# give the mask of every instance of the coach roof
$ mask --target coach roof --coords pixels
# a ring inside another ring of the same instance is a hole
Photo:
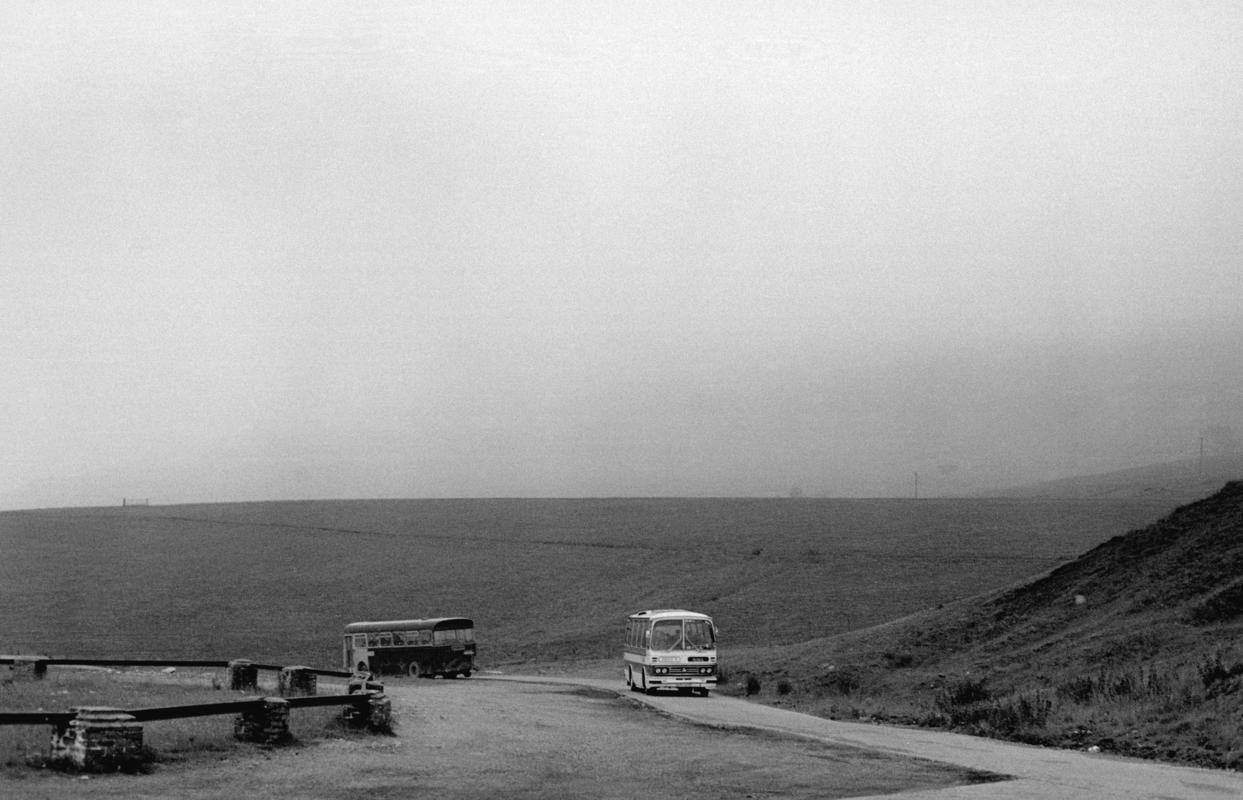
[[[376,621],[363,621],[350,623],[345,626],[345,633],[392,631],[470,628],[474,626],[471,619],[463,617],[445,617],[441,618]]]
[[[708,615],[698,612],[691,611],[683,609],[655,609],[642,611],[630,615],[630,618],[646,618],[651,619],[674,618],[712,619]]]

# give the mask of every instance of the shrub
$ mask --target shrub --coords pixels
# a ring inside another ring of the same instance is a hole
[[[761,685],[759,679],[753,675],[749,675],[746,680],[745,687],[746,696],[750,696],[758,694],[761,690]]]
[[[1119,701],[1124,698],[1134,700],[1167,696],[1170,692],[1170,687],[1178,678],[1168,671],[1161,671],[1145,665],[1137,668],[1127,669],[1101,669],[1094,673],[1077,676],[1057,686],[1056,692],[1059,699],[1082,705]]]
[[[1095,683],[1091,675],[1081,675],[1073,678],[1057,687],[1057,693],[1060,698],[1081,705],[1086,704],[1092,699],[1095,689]]]
[[[1209,697],[1225,694],[1232,694],[1240,689],[1240,681],[1239,676],[1243,675],[1243,663],[1237,663],[1228,667],[1224,664],[1221,651],[1219,650],[1211,656],[1205,657],[1198,666],[1198,673],[1205,692]]]
[[[1221,652],[1217,651],[1213,655],[1204,657],[1198,666],[1198,673],[1204,687],[1208,688],[1214,683],[1228,678],[1230,673],[1224,666]]]
[[[1006,714],[1010,727],[1006,729],[1012,732],[1032,727],[1043,728],[1046,724],[1053,708],[1053,700],[1039,689],[1029,694],[1022,694],[1008,704],[1013,708],[1007,709]]]
[[[986,701],[990,699],[991,695],[985,684],[984,677],[978,678],[964,677],[954,681],[941,689],[937,694],[935,702],[939,709],[947,711],[951,709]]]
[[[849,695],[859,690],[862,684],[862,671],[857,666],[847,666],[840,668],[832,667],[821,676],[818,682],[820,686],[831,692],[844,695]]]
[[[983,678],[975,679],[967,677],[956,681],[942,688],[935,698],[935,704],[939,712],[935,719],[952,727],[969,728],[985,734],[1007,736],[1026,741],[1043,742],[1048,738],[1043,732],[1054,706],[1053,699],[1041,690],[998,698],[988,689]]]
[[[787,695],[791,693],[793,688],[789,680],[783,678],[777,682],[777,693],[780,695]]]
[[[958,727],[974,725],[986,719],[989,712],[987,704],[991,696],[983,678],[976,679],[967,677],[953,681],[939,690],[934,699],[934,705],[941,714],[945,723],[952,727]]]
[[[914,655],[910,651],[894,652],[890,651],[884,653],[883,656],[890,667],[895,668],[908,668],[914,665],[916,660]]]

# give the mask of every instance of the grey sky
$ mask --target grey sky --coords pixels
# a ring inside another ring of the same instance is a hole
[[[915,470],[929,492],[961,491],[1192,456],[1204,430],[1243,429],[1243,47],[1243,8],[1236,3],[770,3],[566,3],[8,3],[0,12],[0,365],[4,365],[0,507],[112,503],[127,495],[165,502],[270,498],[784,493],[905,496]]]

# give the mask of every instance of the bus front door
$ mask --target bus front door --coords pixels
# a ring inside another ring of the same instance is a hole
[[[370,672],[370,660],[371,652],[368,648],[366,634],[352,634],[351,642],[347,647],[348,656],[347,663],[348,668],[357,672]]]

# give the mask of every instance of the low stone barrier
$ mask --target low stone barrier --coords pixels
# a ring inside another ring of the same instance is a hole
[[[9,669],[14,680],[40,680],[47,676],[48,660],[46,656],[13,656]]]
[[[229,685],[231,690],[237,691],[258,690],[258,667],[248,659],[235,659],[228,662]]]
[[[317,692],[317,674],[310,667],[299,665],[297,666],[286,666],[281,669],[278,679],[278,688],[280,696],[287,697],[316,696]]]
[[[142,757],[143,743],[143,729],[133,716],[120,709],[108,707],[83,707],[74,709],[76,717],[70,721],[65,729],[52,732],[51,760],[54,764],[92,772],[104,772],[126,769],[137,764]]]
[[[365,728],[374,733],[392,733],[393,720],[391,700],[381,692],[371,692],[366,695],[367,703],[347,707],[343,713],[343,718],[347,725],[356,729]]]
[[[384,686],[365,674],[319,670],[301,665],[282,667],[255,664],[247,658],[228,661],[175,661],[169,665],[227,666],[230,688],[235,691],[258,690],[258,669],[279,669],[279,697],[263,697],[253,700],[146,708],[131,710],[103,706],[75,707],[66,712],[0,712],[0,725],[52,725],[50,764],[63,768],[95,772],[138,770],[151,755],[143,741],[143,722],[233,713],[235,738],[271,746],[290,742],[290,713],[292,708],[344,705],[341,717],[348,726],[382,734],[393,732],[392,702],[383,692]],[[126,660],[62,659],[39,655],[22,656],[0,656],[0,671],[6,684],[18,679],[37,680],[45,677],[50,665],[70,664],[146,666],[170,663]],[[346,694],[317,695],[318,674],[349,677]],[[213,686],[220,688],[219,678],[212,677]]]
[[[259,708],[242,713],[234,719],[234,735],[237,740],[256,742],[268,745],[282,744],[290,738],[289,725],[289,704],[285,699],[276,697],[264,697]]]

